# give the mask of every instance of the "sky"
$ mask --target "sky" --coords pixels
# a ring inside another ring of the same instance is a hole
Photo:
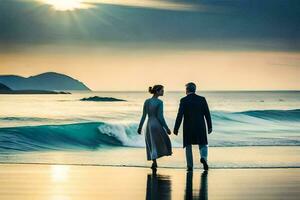
[[[199,89],[206,90],[300,90],[300,27],[300,2],[295,0],[151,0],[88,0],[84,1],[76,0],[0,0],[0,74],[14,74],[28,76],[50,71],[64,73],[82,81],[93,90],[116,91],[128,90],[141,91],[147,90],[148,86],[155,84],[165,84],[165,90],[183,90],[185,83],[192,81],[196,83]]]

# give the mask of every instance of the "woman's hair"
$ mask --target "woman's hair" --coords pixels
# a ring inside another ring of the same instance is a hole
[[[164,86],[162,85],[154,85],[153,87],[149,87],[149,93],[151,94],[155,94],[161,90]]]

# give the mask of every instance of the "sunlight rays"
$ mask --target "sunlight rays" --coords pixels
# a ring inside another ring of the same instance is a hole
[[[54,10],[61,11],[71,11],[79,9],[88,9],[100,4],[109,5],[113,5],[143,8],[160,9],[165,10],[188,11],[204,11],[208,8],[204,6],[199,4],[195,4],[179,2],[173,2],[166,0],[159,0],[161,1],[153,0],[38,0],[44,3],[52,6]]]
[[[86,9],[92,7],[92,5],[91,4],[83,3],[83,1],[81,0],[43,0],[43,2],[47,4],[52,6],[55,10],[62,11],[71,11],[77,9]]]

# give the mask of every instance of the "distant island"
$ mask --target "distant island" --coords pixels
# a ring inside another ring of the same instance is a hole
[[[121,101],[125,101],[127,100],[120,99],[109,97],[103,97],[95,96],[93,97],[83,98],[79,100],[84,101],[94,101],[109,102]]]
[[[0,84],[0,94],[70,94],[72,93],[60,91],[58,92],[54,91],[42,90],[13,90],[7,86],[1,83]]]
[[[13,91],[17,90],[30,91],[54,91],[77,90],[81,90],[90,91],[90,89],[83,83],[69,76],[62,74],[61,74],[54,72],[47,72],[37,75],[28,77],[28,78],[20,76],[12,75],[0,75],[0,82],[8,87]]]

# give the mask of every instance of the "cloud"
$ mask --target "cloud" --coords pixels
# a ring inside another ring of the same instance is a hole
[[[162,0],[86,0],[86,2],[98,3],[114,5],[119,5],[137,7],[150,8],[154,9],[173,10],[184,10],[182,11],[196,10],[200,9],[200,6],[186,3],[173,2]]]
[[[279,0],[243,0],[225,1],[203,0],[197,3],[191,0],[158,1],[154,0],[83,0],[82,3],[93,5],[93,9],[80,9],[69,12],[56,12],[50,5],[38,2],[41,0],[14,1],[10,0],[0,0],[0,50],[7,50],[8,45],[11,49],[14,44],[67,44],[113,46],[150,46],[156,48],[169,48],[239,50],[251,49],[256,50],[279,50],[300,51],[299,16],[300,3],[295,4],[289,0],[283,2]],[[204,11],[184,11],[186,5],[209,9]],[[215,12],[221,7],[228,12]],[[182,10],[171,10],[175,7]],[[154,7],[160,7],[160,9],[151,9]]]
[[[198,3],[196,4],[188,2],[184,2],[163,0],[73,0],[75,2],[79,5],[80,5],[84,5],[85,6],[80,7],[84,9],[89,7],[91,8],[95,4],[102,4],[111,5],[124,6],[142,8],[158,9],[163,10],[185,11],[199,11],[207,9],[206,8],[206,7],[201,5]],[[48,3],[47,0],[31,0],[32,1],[37,1],[41,2]],[[78,5],[78,8],[76,9],[81,9]],[[65,0],[66,1],[73,1],[71,0]],[[64,1],[64,0],[60,0],[60,1]]]

